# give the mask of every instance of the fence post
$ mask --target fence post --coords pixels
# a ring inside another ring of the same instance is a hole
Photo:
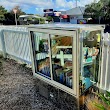
[[[3,57],[6,58],[7,57],[6,54],[6,49],[5,45],[4,34],[3,35],[4,30],[1,30],[1,41],[2,47]]]

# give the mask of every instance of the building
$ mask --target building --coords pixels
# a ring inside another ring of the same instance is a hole
[[[44,11],[44,15],[45,17],[50,16],[52,17],[54,22],[61,22],[65,23],[69,22],[67,23],[78,24],[85,24],[86,23],[86,19],[84,19],[84,17],[85,7],[76,7],[71,9],[70,9],[66,11],[55,11],[52,9],[45,9]]]
[[[35,24],[39,24],[40,23],[40,19],[42,19],[46,20],[46,18],[35,15],[20,15],[18,19],[18,20],[20,23],[20,25],[24,25]]]
[[[85,7],[76,7],[68,10],[70,10],[64,11],[61,13],[63,16],[61,19],[63,19],[61,20],[62,22],[69,22],[73,24],[85,24],[86,23],[86,20],[85,20],[83,15],[84,15]],[[65,17],[64,17],[65,16]]]

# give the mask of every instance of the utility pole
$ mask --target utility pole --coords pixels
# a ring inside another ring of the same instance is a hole
[[[76,1],[76,8],[77,6],[77,0]]]
[[[17,13],[17,9],[13,9],[13,11],[15,15],[15,21],[17,27],[17,19],[16,15]]]

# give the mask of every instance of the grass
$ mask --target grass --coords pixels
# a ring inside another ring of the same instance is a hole
[[[94,105],[101,110],[109,110],[110,108],[110,92],[108,91],[106,91],[106,94],[101,93],[97,94],[98,96],[102,101],[102,103],[100,104],[96,102],[93,102]]]

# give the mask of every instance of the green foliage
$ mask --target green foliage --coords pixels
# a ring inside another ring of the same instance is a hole
[[[0,21],[3,21],[5,19],[4,15],[0,15]]]
[[[28,21],[32,21],[34,19],[32,17],[28,17],[27,19]]]
[[[98,104],[95,102],[93,102],[94,105],[101,110],[106,110],[104,106],[102,104]]]
[[[8,13],[7,12],[7,10],[2,6],[0,6],[0,21],[3,21],[5,18],[4,14]]]
[[[40,24],[45,24],[45,20],[42,18],[40,18]]]
[[[11,11],[7,11],[3,6],[0,6],[0,22],[3,23],[8,24],[12,25],[10,24],[15,24],[15,16],[13,10],[13,8]],[[27,13],[23,12],[19,6],[15,6],[14,9],[17,9],[17,18],[21,15],[23,15]]]
[[[40,24],[44,24],[45,22],[46,21],[42,18],[36,18],[28,17],[27,20],[30,21],[38,21],[38,24],[40,21]]]
[[[91,16],[92,17],[98,19],[100,15],[101,18],[109,19],[110,17],[110,0],[101,0],[97,3],[91,3],[90,5],[86,5],[85,14],[89,13]]]
[[[110,107],[110,92],[106,91],[106,96],[102,93],[97,94],[100,99],[109,107]],[[107,110],[107,109],[104,105],[96,103],[97,102],[93,102],[94,105],[101,110]]]
[[[2,6],[0,6],[0,15],[2,15],[8,12],[7,11],[3,6]]]
[[[109,98],[110,96],[110,92],[106,91],[106,94]]]
[[[51,16],[47,16],[47,19],[48,21],[52,21],[53,18]]]
[[[25,15],[26,13],[22,11],[23,10],[19,7],[21,6],[16,6],[12,9],[9,11],[8,11],[2,6],[0,6],[0,22],[2,22],[3,24],[4,21],[10,24],[13,23],[11,24],[15,24],[15,16],[13,10],[14,9],[18,10],[17,11],[17,15],[16,13],[17,19],[18,19],[20,15]],[[44,24],[45,22],[45,20],[39,15],[36,16],[40,17],[42,18],[35,18],[29,17],[28,20],[29,21],[35,22],[35,24],[38,24],[40,20],[40,24]],[[34,14],[29,14],[32,15]],[[50,18],[49,17],[49,19],[50,19]]]

